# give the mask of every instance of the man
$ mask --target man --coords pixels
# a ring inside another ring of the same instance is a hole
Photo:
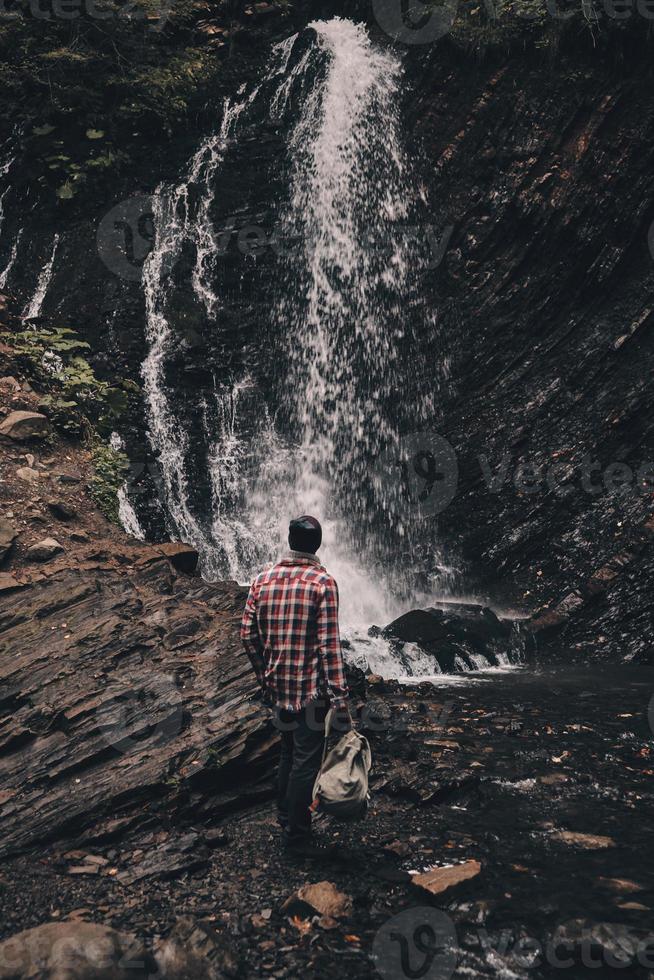
[[[310,838],[312,789],[321,764],[325,733],[325,719],[329,706],[338,710],[337,727],[340,732],[352,726],[347,703],[348,693],[339,635],[337,585],[316,556],[322,540],[322,530],[318,521],[309,515],[290,521],[288,540],[291,551],[272,568],[259,574],[250,587],[241,627],[241,638],[263,690],[265,700],[273,706],[276,726],[281,733],[281,754],[278,776],[278,813],[287,844],[292,847],[304,845]]]

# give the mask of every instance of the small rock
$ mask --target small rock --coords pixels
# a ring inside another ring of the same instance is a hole
[[[60,543],[55,538],[46,538],[41,541],[33,545],[27,549],[26,556],[29,560],[33,561],[44,562],[49,560],[58,554],[63,553],[64,549]]]
[[[159,943],[154,950],[161,980],[222,980],[225,976],[234,977],[238,975],[240,966],[236,951],[229,936],[224,933],[218,932],[215,924],[183,918],[178,920],[173,931],[167,939]]]
[[[98,866],[87,864],[83,865],[73,866],[68,869],[68,874],[73,875],[97,875],[100,870]]]
[[[11,549],[18,535],[15,529],[8,521],[1,517],[0,518],[0,560],[4,559]]]
[[[95,865],[99,867],[104,867],[110,863],[107,859],[101,856],[95,855],[88,855],[85,859],[85,864]]]
[[[412,884],[432,895],[439,895],[462,883],[479,875],[481,871],[481,863],[475,860],[469,860],[460,865],[432,869],[422,874],[412,876]]]
[[[38,482],[40,475],[38,471],[28,467],[21,467],[16,470],[16,476],[20,479],[26,482],[34,483]]]
[[[48,419],[43,414],[27,411],[15,411],[10,413],[0,425],[0,435],[16,441],[23,441],[31,439],[42,439],[48,435],[50,428]]]
[[[282,911],[291,915],[298,914],[303,918],[315,913],[333,918],[340,918],[350,915],[352,911],[352,900],[347,894],[340,892],[332,882],[322,881],[317,883],[305,885],[286,899],[282,906]]]
[[[224,831],[217,828],[213,828],[205,832],[204,835],[205,842],[212,848],[226,845],[230,840],[228,836]]]
[[[552,839],[558,840],[566,844],[588,850],[596,850],[610,848],[616,846],[615,841],[610,837],[579,832],[565,831],[558,831],[552,835]]]
[[[405,842],[395,841],[383,847],[384,852],[396,855],[400,857],[406,857],[410,852],[410,846]]]
[[[612,891],[624,894],[634,893],[644,891],[644,886],[632,880],[615,878],[601,877],[597,877],[596,882],[601,888],[606,888]]]
[[[48,502],[48,508],[55,517],[61,520],[69,520],[75,518],[77,515],[77,510],[70,504],[62,500],[52,500]]]
[[[79,473],[71,471],[61,472],[55,474],[59,481],[66,484],[77,484],[82,482],[82,477]]]
[[[71,540],[77,543],[87,543],[91,540],[89,535],[86,532],[77,530],[70,533],[70,538]]]

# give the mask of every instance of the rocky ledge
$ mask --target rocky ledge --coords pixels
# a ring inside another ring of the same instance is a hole
[[[235,584],[210,585],[188,574],[198,560],[194,550],[178,545],[115,547],[110,551],[90,545],[78,549],[74,563],[68,558],[51,561],[43,570],[5,575],[0,586],[0,734],[1,810],[4,832],[0,848],[4,854],[63,835],[76,837],[89,828],[109,839],[128,826],[148,823],[157,812],[181,812],[199,806],[194,787],[204,786],[203,799],[215,817],[249,795],[256,798],[267,791],[274,741],[268,721],[258,702],[249,663],[240,649],[236,627],[243,606],[243,590]]]

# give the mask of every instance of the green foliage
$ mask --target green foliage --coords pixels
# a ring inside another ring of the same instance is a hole
[[[92,461],[94,468],[94,474],[90,482],[89,491],[92,498],[102,513],[112,522],[119,524],[118,503],[118,492],[124,483],[129,463],[127,455],[105,443],[96,442],[92,449]]]
[[[197,47],[196,22],[207,14],[205,6],[192,0],[131,0],[127,3],[108,0],[66,0],[71,16],[57,16],[50,10],[52,0],[39,0],[40,16],[33,16],[31,0],[6,0],[4,13],[0,9],[0,80],[6,117],[32,121],[31,131],[37,154],[55,132],[66,128],[68,155],[75,156],[70,140],[83,153],[84,144],[117,168],[130,160],[126,142],[155,126],[170,134],[192,105],[201,107],[208,84],[221,69],[221,63],[209,47]]]
[[[120,381],[114,384],[98,379],[90,363],[79,351],[90,349],[90,345],[80,339],[74,330],[66,327],[36,327],[18,331],[0,333],[0,340],[10,346],[35,380],[49,389],[42,399],[42,404],[56,427],[70,434],[81,434],[94,428],[105,434],[111,431],[117,419],[127,411],[130,395],[138,392],[138,386],[132,381]]]

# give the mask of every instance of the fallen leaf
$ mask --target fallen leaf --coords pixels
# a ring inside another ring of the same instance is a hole
[[[298,916],[293,916],[289,921],[300,934],[304,935],[311,931],[312,926],[310,920],[305,920]]]

